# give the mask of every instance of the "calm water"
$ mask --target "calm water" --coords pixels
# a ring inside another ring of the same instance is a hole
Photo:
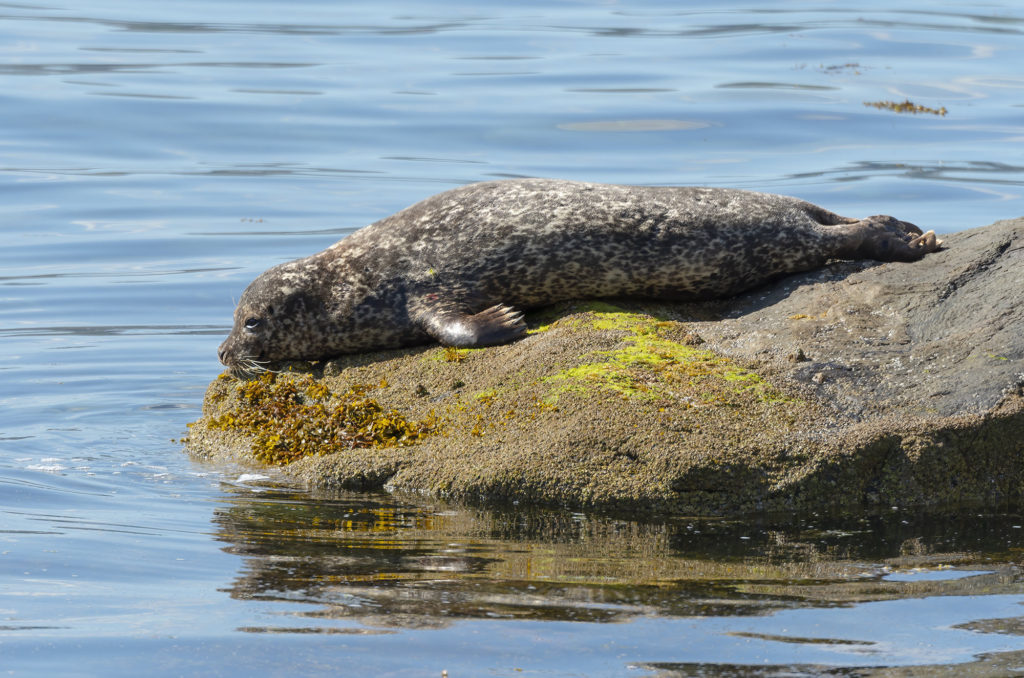
[[[219,372],[214,350],[228,327],[234,299],[253,276],[275,263],[319,250],[355,228],[460,183],[506,176],[547,176],[624,183],[731,186],[793,194],[854,217],[887,212],[944,233],[1024,214],[1022,10],[1008,0],[988,2],[706,2],[229,2],[22,2],[0,4],[0,630],[0,670],[15,675],[322,675],[427,676],[816,675],[831,667],[980,664],[983,676],[1024,672],[1024,588],[1018,568],[1024,518],[1014,513],[928,517],[904,509],[840,522],[816,518],[732,522],[669,518],[652,525],[568,512],[488,512],[378,495],[315,496],[188,460],[175,441],[197,414],[205,386]],[[863,103],[907,99],[949,114],[898,115]]]

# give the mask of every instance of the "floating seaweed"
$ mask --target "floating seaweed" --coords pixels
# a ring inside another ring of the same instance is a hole
[[[864,102],[864,105],[884,110],[889,110],[898,113],[906,113],[915,114],[924,113],[942,116],[947,115],[947,110],[945,107],[933,108],[916,104],[907,99],[902,102],[886,101],[868,102]]]

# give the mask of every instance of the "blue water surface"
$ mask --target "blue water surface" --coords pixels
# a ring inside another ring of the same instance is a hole
[[[976,626],[982,620],[1019,618],[1024,597],[1014,563],[1021,546],[1019,516],[972,516],[965,526],[900,516],[894,533],[871,521],[848,548],[795,527],[718,535],[693,551],[685,520],[645,527],[617,519],[546,513],[539,518],[509,517],[379,495],[326,497],[263,486],[240,469],[205,466],[187,459],[177,441],[199,413],[205,386],[220,372],[215,353],[242,288],[274,263],[313,253],[364,225],[439,191],[477,180],[534,175],[616,183],[726,186],[793,194],[853,217],[887,212],[944,234],[1023,215],[1024,10],[1007,0],[978,3],[908,0],[733,2],[292,2],[211,0],[164,3],[21,0],[0,7],[0,670],[13,675],[450,675],[734,675],[728,666],[890,666],[971,662],[984,653],[1024,652],[1020,634]],[[613,539],[580,555],[593,568],[547,575],[552,553],[589,543],[579,525],[638,532],[636,554]],[[622,565],[654,552],[668,570],[690,557],[706,568],[742,564],[739,575],[622,575]],[[750,566],[763,561],[801,572],[805,588],[751,591]],[[967,573],[947,580],[883,578],[907,554]],[[817,576],[800,548],[775,557],[780,534],[806,539],[819,559],[843,565]],[[822,586],[863,577],[889,589],[832,597]],[[939,113],[903,114],[865,104],[908,100]],[[329,517],[332,532],[308,532]]]

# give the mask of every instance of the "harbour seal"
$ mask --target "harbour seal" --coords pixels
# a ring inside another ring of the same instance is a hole
[[[940,247],[934,233],[888,216],[849,219],[795,198],[729,189],[618,186],[545,179],[481,182],[441,193],[363,228],[317,254],[268,269],[246,288],[234,313],[234,328],[219,349],[220,362],[236,371],[259,371],[267,361],[324,359],[341,354],[435,342],[458,347],[488,346],[515,340],[526,333],[521,311],[566,299],[628,297],[674,300],[701,300],[733,295],[787,274],[813,269],[834,258],[913,262]]]

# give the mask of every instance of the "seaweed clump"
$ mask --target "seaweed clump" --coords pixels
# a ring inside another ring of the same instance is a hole
[[[346,449],[406,446],[418,442],[438,429],[440,423],[432,411],[423,421],[410,421],[397,411],[386,409],[365,394],[370,387],[355,384],[343,393],[337,393],[308,374],[298,378],[284,378],[268,372],[256,379],[240,382],[235,386],[238,405],[225,413],[210,419],[209,428],[241,433],[251,438],[251,451],[256,460],[268,465],[286,465],[304,456],[317,456]]]
[[[909,113],[913,114],[924,113],[940,116],[945,116],[948,112],[945,107],[935,108],[919,105],[907,99],[902,102],[886,101],[864,102],[864,105],[876,108],[882,110],[889,110],[898,113]]]

